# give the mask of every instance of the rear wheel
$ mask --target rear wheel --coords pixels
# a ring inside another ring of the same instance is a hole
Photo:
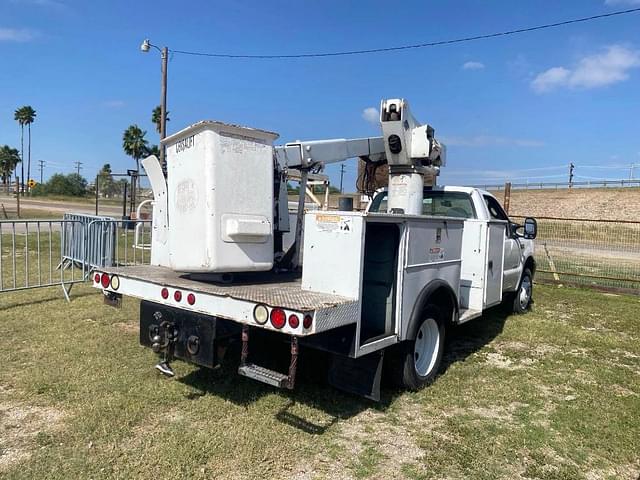
[[[391,373],[402,387],[412,390],[416,390],[433,382],[439,371],[443,353],[445,334],[445,326],[440,310],[434,306],[428,306],[425,310],[421,320],[415,328],[413,339],[401,343],[396,351],[395,366]]]

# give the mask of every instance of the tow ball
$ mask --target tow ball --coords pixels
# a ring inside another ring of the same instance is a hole
[[[171,377],[176,376],[170,364],[174,357],[175,344],[178,338],[178,329],[174,323],[163,319],[162,312],[155,312],[153,316],[159,324],[150,325],[149,334],[152,344],[152,349],[154,352],[162,355],[160,362],[154,367],[165,375]]]

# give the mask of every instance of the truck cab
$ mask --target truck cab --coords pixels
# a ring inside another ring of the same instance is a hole
[[[460,302],[460,323],[479,316],[484,309],[503,302],[513,302],[513,312],[524,313],[529,307],[532,297],[532,280],[535,273],[534,247],[533,242],[537,228],[534,219],[527,218],[523,226],[511,221],[498,200],[491,193],[477,188],[457,186],[424,187],[422,215],[461,218],[465,221],[463,236],[461,279],[459,296]],[[367,208],[367,212],[387,212],[388,189],[380,189],[374,195]]]

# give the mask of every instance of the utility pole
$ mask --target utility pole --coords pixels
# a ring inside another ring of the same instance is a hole
[[[572,188],[573,184],[574,172],[575,167],[574,163],[571,162],[569,166],[569,188]]]
[[[635,165],[633,162],[630,166],[630,173],[629,180],[634,180],[634,169]]]
[[[80,175],[81,165],[84,163],[82,162],[77,161],[73,163],[76,165],[77,173],[79,175]]]
[[[39,161],[40,179],[40,184],[44,183],[43,182],[43,176],[44,162],[45,164],[44,160],[39,160],[38,163]]]
[[[341,164],[340,179],[340,192],[342,195],[343,191],[343,180],[345,168],[345,164]]]
[[[162,142],[166,136],[167,98],[167,78],[168,56],[168,48],[163,46],[161,53],[161,71],[162,75],[161,90],[161,112],[160,135],[160,163],[166,177],[167,168],[165,147]]]
[[[161,109],[160,128],[160,161],[163,171],[166,176],[166,170],[165,149],[161,142],[166,136],[167,98],[167,74],[169,50],[167,47],[159,48],[158,46],[151,44],[149,39],[145,39],[140,48],[143,53],[149,52],[150,48],[153,47],[161,53],[161,101],[160,105]]]

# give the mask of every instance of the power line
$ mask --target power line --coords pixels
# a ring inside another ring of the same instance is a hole
[[[369,54],[414,49],[454,44],[474,41],[513,35],[547,29],[551,29],[572,24],[587,22],[611,17],[618,16],[640,12],[640,7],[631,9],[617,11],[604,14],[596,15],[529,27],[522,28],[488,34],[464,37],[453,39],[399,46],[369,49],[340,51],[336,52],[325,52],[301,54],[268,54],[260,55],[238,54],[216,53],[198,52],[181,50],[171,50],[172,53],[185,55],[224,58],[237,59],[286,59],[307,58],[328,57]]]

